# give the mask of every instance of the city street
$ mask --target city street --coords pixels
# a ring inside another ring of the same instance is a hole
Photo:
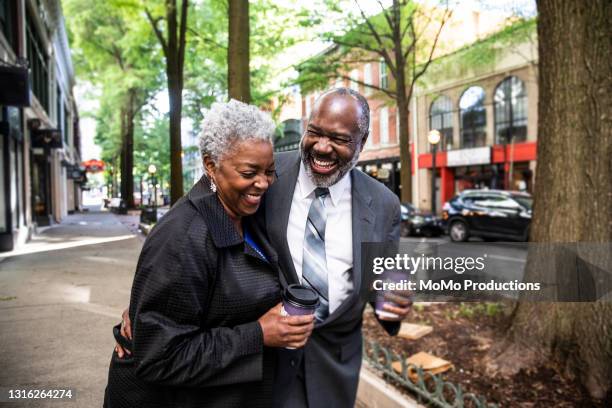
[[[138,254],[143,241],[141,235],[136,235],[137,216],[116,216],[106,212],[92,212],[68,216],[61,224],[46,229],[18,251],[0,255],[0,343],[2,347],[0,354],[0,388],[73,389],[75,403],[68,406],[89,407],[101,407],[110,357],[114,343],[110,328],[120,319],[121,310],[128,304],[131,284]],[[22,406],[65,406],[64,401],[42,400],[36,403],[29,402]]]
[[[92,211],[69,216],[60,224],[46,229],[17,251],[0,255],[0,342],[4,345],[0,354],[0,387],[31,388],[72,388],[75,393],[75,407],[101,406],[107,372],[107,367],[114,342],[111,333],[111,327],[119,320],[122,309],[128,304],[130,289],[137,259],[143,240],[137,229],[138,219],[136,215],[119,216],[106,212]],[[490,257],[503,261],[521,262],[525,249],[514,249],[494,243],[474,242],[464,247],[472,253],[488,252]],[[449,237],[442,237],[429,239],[416,237],[403,238],[401,242],[416,244],[423,243],[446,244]],[[54,406],[55,402],[40,402],[38,406]],[[90,206],[92,210],[100,207]]]
[[[137,231],[137,216],[120,216],[94,210],[100,207],[90,206],[93,211],[69,216],[60,224],[46,229],[17,251],[0,255],[0,342],[4,345],[0,355],[0,363],[4,369],[0,373],[0,387],[31,388],[73,388],[77,406],[88,407],[101,405],[113,340],[110,329],[118,320],[122,310],[128,303],[133,274],[143,238]],[[485,250],[501,259],[517,259],[517,253],[507,254],[498,245],[482,242],[475,242],[468,246],[475,253]],[[426,243],[443,244],[448,242],[448,237],[430,238],[409,237],[401,240],[406,243]],[[55,402],[41,402],[39,406],[53,405]]]

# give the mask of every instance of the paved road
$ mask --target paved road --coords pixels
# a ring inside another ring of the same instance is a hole
[[[43,401],[13,404],[7,406],[48,407],[72,406],[89,408],[101,406],[110,357],[114,343],[111,332],[112,325],[119,321],[121,311],[128,304],[131,285],[138,254],[142,245],[142,238],[136,235],[137,216],[118,216],[103,212],[90,212],[68,216],[62,224],[47,229],[19,251],[0,255],[0,368],[0,387],[35,388],[74,388],[76,401],[68,403],[57,401]]]

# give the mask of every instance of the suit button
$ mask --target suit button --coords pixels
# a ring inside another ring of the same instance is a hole
[[[296,361],[295,359],[291,359],[290,361],[290,365],[291,367],[295,367],[296,365]]]

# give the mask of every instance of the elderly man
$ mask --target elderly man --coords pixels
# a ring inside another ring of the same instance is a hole
[[[266,227],[272,244],[279,253],[279,260],[288,284],[299,283],[313,287],[320,295],[321,302],[316,314],[317,322],[312,335],[304,348],[297,350],[280,351],[276,387],[276,406],[289,407],[354,407],[362,357],[362,316],[366,301],[360,294],[362,282],[360,250],[361,242],[391,242],[399,240],[400,218],[399,199],[380,183],[354,168],[368,136],[369,108],[366,99],[355,91],[345,88],[337,88],[324,93],[316,102],[301,142],[300,152],[279,153],[275,158],[277,179],[266,194],[264,207]],[[410,301],[405,298],[396,298],[397,306],[385,305],[386,310],[398,316],[395,322],[380,322],[389,334],[397,334],[399,322],[409,311]]]

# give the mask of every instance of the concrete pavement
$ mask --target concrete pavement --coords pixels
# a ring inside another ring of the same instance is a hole
[[[117,216],[103,211],[69,215],[61,224],[46,229],[23,248],[16,252],[0,255],[0,368],[0,388],[74,389],[74,401],[42,400],[7,404],[7,406],[48,407],[70,406],[79,407],[101,407],[108,367],[114,343],[110,328],[119,321],[121,312],[128,303],[134,271],[143,240],[136,230],[138,219],[134,216]]]

